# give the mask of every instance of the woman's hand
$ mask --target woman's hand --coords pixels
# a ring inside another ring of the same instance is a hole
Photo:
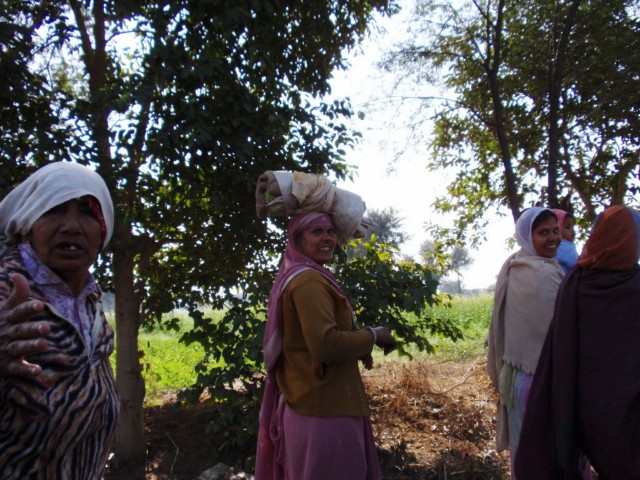
[[[378,326],[374,327],[375,333],[375,344],[379,347],[383,348],[385,355],[391,352],[397,348],[397,342],[385,326]]]
[[[371,354],[371,353],[368,354],[360,358],[360,361],[362,361],[363,365],[367,370],[371,370],[373,367],[373,358]]]
[[[30,290],[27,280],[21,274],[14,274],[12,278],[14,285],[14,290],[6,301],[0,303],[0,378],[8,376],[38,376],[42,370],[40,366],[27,362],[23,357],[46,350],[48,345],[44,337],[50,332],[50,325],[46,322],[30,322],[31,317],[42,312],[45,304],[41,301],[29,300]]]
[[[374,340],[374,344],[382,348],[383,348],[385,355],[391,352],[397,348],[397,342],[386,327],[380,326],[376,327],[366,327],[371,333]],[[373,359],[371,353],[369,353],[359,359],[367,370],[371,370],[373,367]]]

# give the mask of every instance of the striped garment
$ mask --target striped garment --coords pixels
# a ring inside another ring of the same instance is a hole
[[[120,405],[112,370],[108,358],[114,347],[114,334],[99,306],[99,294],[91,294],[86,297],[87,315],[102,325],[94,325],[93,351],[87,348],[84,338],[72,324],[48,308],[36,319],[49,321],[52,330],[47,339],[50,348],[45,352],[32,356],[27,359],[42,366],[43,374],[33,378],[11,377],[0,379],[0,479],[40,479],[99,480],[102,476],[114,435]],[[9,278],[10,273],[19,273],[29,280],[32,297],[45,301],[43,293],[33,281],[22,263],[21,256],[16,248],[0,260],[0,301],[4,301],[11,292],[12,284]]]

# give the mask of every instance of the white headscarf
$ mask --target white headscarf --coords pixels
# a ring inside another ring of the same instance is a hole
[[[46,212],[52,208],[73,199],[77,199],[86,195],[90,195],[96,198],[100,204],[106,227],[106,235],[104,241],[105,246],[112,236],[114,223],[114,212],[112,200],[106,185],[101,176],[89,168],[76,163],[62,161],[49,164],[39,169],[11,191],[0,203],[0,258],[4,255],[10,247],[16,245],[19,237],[29,233],[34,223]]]
[[[548,210],[553,213],[552,209],[537,207],[532,207],[523,211],[516,224],[516,231],[515,235],[517,243],[521,248],[523,252],[529,255],[538,255],[533,244],[532,235],[532,226],[537,217],[543,212]]]

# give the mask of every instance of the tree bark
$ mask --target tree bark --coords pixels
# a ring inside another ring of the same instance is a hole
[[[92,137],[96,145],[98,165],[98,171],[104,178],[114,198],[116,221],[112,243],[116,326],[116,381],[121,402],[121,413],[116,427],[115,456],[115,469],[127,468],[127,477],[133,480],[139,479],[144,480],[144,471],[146,451],[143,416],[143,403],[145,391],[138,351],[138,331],[140,323],[140,309],[139,300],[134,290],[135,247],[129,222],[125,221],[127,206],[132,204],[135,193],[135,179],[128,178],[128,191],[118,191],[110,143],[109,115],[113,110],[105,94],[108,61],[106,53],[106,21],[104,0],[96,0],[93,5],[93,22],[86,21],[82,4],[76,0],[69,0],[80,36],[86,68],[89,75],[89,89],[91,96],[91,121]],[[89,28],[92,23],[92,37]]]
[[[487,27],[487,54],[485,60],[485,70],[493,105],[494,125],[495,133],[500,148],[505,179],[505,187],[508,204],[515,223],[519,217],[521,209],[521,205],[516,177],[513,166],[506,129],[500,84],[498,74],[502,58],[502,40],[503,18],[505,2],[501,0],[497,8],[496,22],[492,25],[490,15],[486,15]]]
[[[134,290],[134,257],[132,249],[124,247],[128,242],[121,242],[114,250],[113,260],[117,340],[116,361],[116,379],[121,402],[121,411],[116,430],[115,457],[115,468],[120,470],[126,468],[132,479],[144,479],[144,468],[146,453],[143,416],[143,402],[145,394],[145,386],[138,354],[139,302]],[[116,228],[119,239],[131,237],[129,225],[120,223]]]
[[[564,71],[566,52],[569,41],[569,35],[575,23],[576,14],[580,4],[580,0],[573,0],[566,18],[562,25],[562,29],[559,40],[553,37],[548,69],[549,73],[548,89],[549,99],[548,153],[547,176],[547,184],[548,206],[552,208],[559,208],[557,181],[559,167],[560,145],[560,100],[564,79]]]

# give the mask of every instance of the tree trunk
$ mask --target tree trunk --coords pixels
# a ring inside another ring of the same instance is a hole
[[[70,0],[70,4],[76,21],[89,79],[89,90],[91,94],[92,136],[96,144],[99,173],[104,177],[115,200],[116,214],[116,224],[112,242],[116,324],[116,381],[121,402],[121,412],[116,428],[115,453],[115,469],[127,468],[127,478],[144,480],[144,471],[146,451],[143,417],[143,404],[145,389],[138,353],[139,302],[134,290],[134,244],[132,240],[131,225],[117,216],[122,214],[124,209],[119,209],[118,205],[128,205],[131,199],[122,200],[123,194],[118,192],[116,179],[113,173],[113,162],[109,140],[110,134],[108,118],[113,109],[105,100],[104,90],[107,83],[106,20],[104,0],[96,0],[93,5],[93,20],[87,23],[82,3],[76,0]],[[90,39],[93,33],[93,45]]]
[[[104,90],[107,83],[106,20],[104,0],[96,0],[93,4],[93,19],[87,23],[83,4],[77,0],[70,0],[69,4],[73,12],[81,42],[85,64],[89,77],[89,89],[91,96],[92,137],[96,144],[98,165],[98,172],[103,176],[115,200],[116,214],[116,224],[112,242],[116,324],[116,381],[121,402],[121,413],[116,427],[115,454],[115,469],[127,468],[127,478],[144,480],[144,470],[146,451],[143,417],[143,403],[145,390],[138,353],[139,303],[134,291],[134,248],[130,224],[122,219],[123,209],[119,209],[118,205],[128,205],[131,199],[122,200],[122,193],[118,192],[116,179],[113,173],[113,160],[111,156],[109,118],[112,108],[105,100]],[[93,33],[93,44],[90,38]]]
[[[117,339],[116,362],[116,379],[121,402],[121,411],[116,430],[115,457],[115,469],[128,469],[128,479],[144,479],[144,469],[146,454],[143,415],[143,403],[145,390],[138,350],[139,304],[137,296],[134,291],[134,261],[132,248],[122,248],[124,241],[114,252],[113,259]],[[118,230],[119,239],[131,237],[127,225],[120,224]]]
[[[487,35],[487,53],[484,66],[493,105],[493,111],[494,131],[499,144],[504,172],[506,197],[515,223],[520,216],[521,207],[516,176],[513,168],[505,124],[504,111],[498,73],[501,66],[502,36],[505,2],[501,0],[498,4],[495,24],[491,24],[491,17],[487,14],[487,32],[493,32],[493,36]]]
[[[547,191],[548,197],[547,206],[554,208],[559,208],[557,181],[560,152],[560,99],[564,78],[564,67],[566,50],[569,42],[570,33],[575,23],[576,14],[581,2],[577,0],[573,0],[566,19],[561,25],[562,29],[558,39],[552,38],[551,52],[548,69],[549,74],[548,89],[549,98],[548,157],[547,173],[548,177]]]

